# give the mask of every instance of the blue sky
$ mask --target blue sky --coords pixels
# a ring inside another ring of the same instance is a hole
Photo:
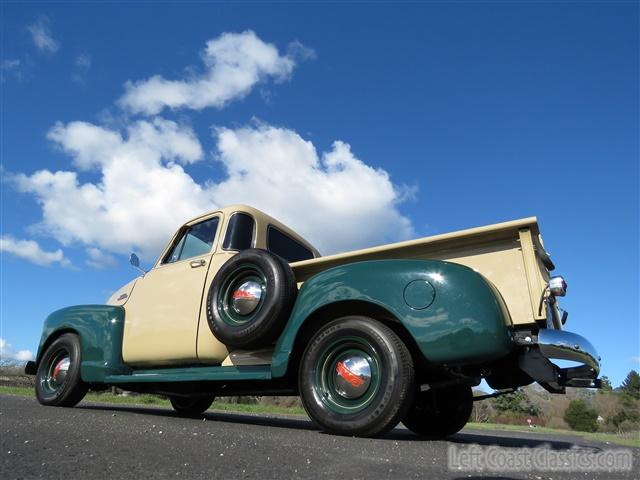
[[[136,273],[128,264],[126,252],[135,248],[148,266],[169,234],[191,214],[220,203],[243,201],[262,207],[299,229],[325,252],[438,233],[537,214],[548,251],[570,286],[562,305],[570,312],[568,328],[590,338],[603,356],[603,373],[619,384],[630,369],[638,369],[639,344],[638,281],[638,128],[638,2],[420,3],[287,4],[52,4],[2,3],[2,139],[2,179],[1,336],[14,353],[36,348],[44,316],[57,308],[78,303],[100,303]]]

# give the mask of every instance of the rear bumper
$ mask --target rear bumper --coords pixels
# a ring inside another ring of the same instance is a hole
[[[546,389],[555,393],[562,393],[566,387],[600,388],[600,381],[597,377],[600,372],[600,358],[595,349],[588,340],[577,334],[563,330],[547,329],[541,329],[537,334],[522,339],[519,343],[524,346],[519,357],[520,368]],[[576,362],[577,366],[561,368],[552,360],[565,360]]]

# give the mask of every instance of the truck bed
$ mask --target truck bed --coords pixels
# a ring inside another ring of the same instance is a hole
[[[327,269],[340,265],[359,261],[389,259],[428,259],[443,260],[468,266],[481,274],[493,284],[502,295],[514,325],[529,324],[544,320],[544,316],[538,315],[538,303],[549,278],[549,271],[554,269],[553,263],[544,249],[536,216],[522,219],[395,243],[307,260],[290,264],[300,284],[311,276]]]

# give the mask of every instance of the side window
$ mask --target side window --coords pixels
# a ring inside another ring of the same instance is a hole
[[[289,262],[293,262],[305,260],[313,258],[313,253],[307,248],[292,238],[270,225],[269,226],[267,232],[267,247],[269,251],[276,254],[285,259]]]
[[[214,241],[219,222],[219,217],[213,217],[205,221],[190,226],[183,230],[177,241],[169,252],[165,257],[162,263],[173,263],[185,259],[207,254],[211,251]]]
[[[249,215],[245,213],[237,212],[230,217],[223,245],[223,249],[228,250],[236,250],[241,251],[252,247],[255,224],[254,219]]]

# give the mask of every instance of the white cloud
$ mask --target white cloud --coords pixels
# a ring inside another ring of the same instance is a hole
[[[0,62],[0,81],[4,83],[7,79],[7,75],[14,76],[18,81],[22,80],[22,75],[23,65],[20,59],[5,59]]]
[[[334,142],[330,150],[319,155],[312,143],[302,138],[294,131],[262,124],[235,129],[221,128],[216,130],[218,141],[218,158],[226,167],[228,178],[210,188],[217,204],[245,203],[255,206],[272,215],[298,231],[325,253],[341,251],[356,247],[407,238],[413,233],[410,221],[399,213],[396,206],[402,199],[403,191],[392,183],[386,171],[368,166],[354,155],[349,145],[341,141]]]
[[[316,52],[311,48],[304,45],[299,41],[295,40],[288,45],[287,50],[289,56],[295,59],[304,60],[316,60],[317,56]]]
[[[165,106],[172,109],[185,108],[200,110],[207,107],[222,108],[232,100],[242,98],[249,94],[254,86],[271,78],[277,82],[288,79],[292,73],[296,64],[296,59],[304,60],[313,57],[315,53],[297,41],[292,44],[290,53],[282,56],[273,44],[267,43],[257,37],[253,31],[249,30],[241,33],[224,33],[218,37],[208,41],[201,55],[205,68],[202,74],[179,80],[168,80],[161,76],[155,75],[147,80],[136,82],[126,82],[125,87],[126,92],[118,102],[121,106],[132,112],[150,115],[158,114]]]
[[[21,362],[31,360],[34,358],[34,354],[28,350],[20,350],[16,351],[4,338],[0,338],[0,362],[15,361],[19,361]]]
[[[59,42],[52,37],[50,26],[50,20],[45,16],[40,16],[34,23],[27,26],[27,29],[30,33],[35,46],[41,51],[48,53],[55,53],[59,48]]]
[[[116,259],[112,256],[95,247],[90,247],[86,249],[87,259],[85,263],[93,268],[100,269],[108,267],[115,266],[117,263]]]
[[[75,60],[74,71],[72,75],[72,79],[74,82],[81,83],[83,82],[92,65],[92,60],[90,54],[82,53],[77,56]]]
[[[156,118],[151,121],[138,121],[128,127],[125,137],[116,131],[83,122],[73,122],[66,125],[56,123],[47,136],[73,157],[74,164],[81,170],[96,170],[101,174],[100,182],[81,183],[77,172],[41,170],[29,176],[17,175],[14,179],[19,189],[35,194],[42,207],[43,219],[39,227],[65,245],[76,243],[113,252],[124,253],[135,250],[149,258],[158,253],[169,233],[186,219],[210,208],[211,203],[203,188],[188,175],[180,164],[186,164],[200,160],[203,154],[201,146],[191,129],[171,121]]]
[[[40,266],[49,266],[55,263],[65,266],[71,266],[70,261],[64,255],[63,251],[60,249],[51,252],[43,250],[36,241],[30,240],[23,240],[17,239],[9,235],[2,235],[0,238],[0,252],[5,252],[26,260]]]
[[[156,256],[177,227],[191,217],[219,206],[242,202],[263,210],[296,229],[325,253],[407,238],[413,231],[410,221],[397,211],[397,204],[403,200],[403,190],[394,185],[385,171],[367,165],[356,157],[346,143],[338,141],[326,152],[319,155],[314,145],[291,130],[263,124],[255,124],[234,129],[220,128],[214,130],[217,143],[216,157],[225,169],[226,176],[218,182],[194,179],[184,168],[202,158],[201,146],[191,129],[163,119],[132,123],[124,135],[117,131],[83,122],[55,125],[47,136],[71,156],[77,169],[98,171],[99,181],[82,183],[78,172],[41,170],[31,175],[19,175],[14,178],[20,190],[34,194],[42,207],[43,219],[39,227],[65,245],[77,243],[104,251],[122,253],[137,250],[148,260]]]

